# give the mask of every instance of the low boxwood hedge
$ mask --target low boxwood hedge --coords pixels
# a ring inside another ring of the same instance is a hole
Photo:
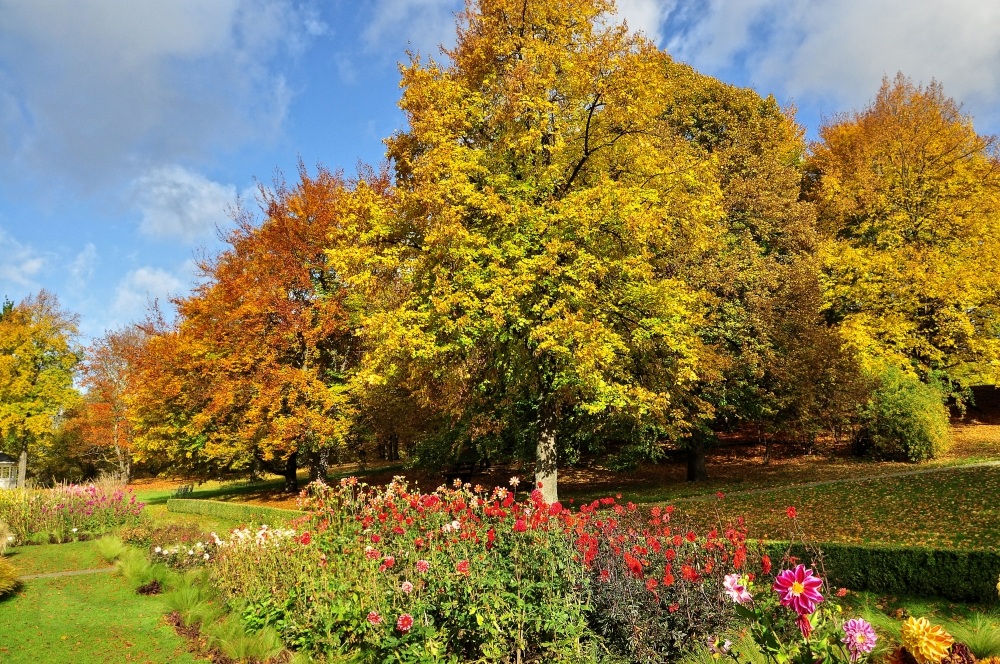
[[[950,599],[963,602],[994,603],[998,601],[997,583],[1000,572],[1000,551],[966,550],[880,545],[827,543],[818,545],[823,554],[824,563],[831,585],[902,596]],[[788,542],[769,542],[763,545],[775,564],[788,552]],[[806,564],[811,558],[802,545],[794,545],[790,553]]]
[[[199,514],[242,523],[276,525],[304,515],[302,511],[283,509],[243,503],[238,503],[199,499],[168,499],[167,504],[167,511],[172,512]]]

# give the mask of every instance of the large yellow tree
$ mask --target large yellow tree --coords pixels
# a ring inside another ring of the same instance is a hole
[[[977,134],[971,118],[934,82],[922,88],[899,74],[893,81],[885,80],[872,105],[850,116],[840,117],[822,128],[809,165],[811,173],[810,197],[817,205],[822,234],[823,281],[826,311],[869,369],[895,365],[924,379],[938,378],[956,387],[996,378],[1000,362],[1000,288],[996,268],[1000,255],[1000,164],[994,138]]]
[[[680,437],[689,423],[711,410],[692,388],[717,369],[713,354],[700,337],[707,296],[687,278],[717,249],[723,222],[720,192],[711,167],[662,115],[674,90],[664,67],[668,58],[651,43],[630,33],[613,18],[613,3],[597,0],[484,0],[471,4],[461,18],[457,44],[442,63],[415,58],[404,69],[402,106],[409,126],[387,141],[397,180],[393,210],[360,223],[354,233],[362,247],[333,248],[330,255],[360,294],[391,275],[398,280],[393,307],[368,312],[362,329],[372,342],[359,378],[369,384],[402,384],[424,404],[444,414],[450,441],[487,445],[515,445],[535,460],[535,475],[548,501],[557,498],[557,457],[574,445],[571,438],[603,429],[634,432],[643,427]]]

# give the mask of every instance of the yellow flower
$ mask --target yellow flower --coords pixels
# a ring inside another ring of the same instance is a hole
[[[932,625],[925,617],[918,618],[910,617],[902,624],[902,641],[904,646],[916,660],[920,664],[939,664],[946,655],[954,640],[943,628],[937,625]]]
[[[999,596],[1000,594],[1000,577],[998,577],[998,582],[996,586],[998,593]]]

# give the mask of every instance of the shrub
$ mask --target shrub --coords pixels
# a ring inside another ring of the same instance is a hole
[[[168,499],[167,504],[168,511],[184,513],[199,514],[241,523],[261,523],[271,525],[283,524],[294,518],[302,517],[304,513],[300,511],[237,503],[209,500],[187,499]]]
[[[1000,551],[972,551],[883,545],[827,543],[815,545],[822,551],[826,573],[831,583],[856,590],[865,590],[896,595],[933,598],[938,597],[965,602],[997,602],[996,578],[1000,571]],[[788,551],[797,558],[808,560],[810,556],[804,546],[776,542],[766,544],[766,549],[773,560],[778,560]]]
[[[861,429],[855,444],[855,452],[881,459],[917,462],[933,458],[946,451],[950,443],[949,416],[941,390],[895,368],[890,368],[880,376],[878,386],[860,412]]]

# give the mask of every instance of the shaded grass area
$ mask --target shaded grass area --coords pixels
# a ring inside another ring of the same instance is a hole
[[[18,594],[0,602],[0,660],[6,664],[37,664],[41,662],[72,662],[76,664],[103,664],[109,662],[187,663],[196,661],[187,651],[187,643],[162,621],[166,608],[160,598],[140,596],[117,575],[98,574],[93,575],[31,580],[27,582]],[[74,566],[85,563],[90,555],[96,556],[96,547],[89,542],[80,544],[92,549],[91,553],[72,556],[62,552],[46,551],[76,546],[72,544],[33,547],[35,560],[47,560],[51,569],[57,562]],[[22,547],[18,557],[26,555]]]
[[[787,506],[796,506],[799,524],[811,541],[867,543],[996,550],[1000,545],[1000,467],[954,468],[931,474],[892,477],[811,487],[780,488],[760,493],[728,496],[721,501],[692,500],[678,503],[676,517],[703,528],[717,524],[717,510],[731,516],[744,516],[753,536],[764,539],[788,539],[792,525],[786,513]]]
[[[99,554],[94,541],[74,542],[55,545],[22,546],[8,550],[7,557],[14,565],[21,576],[73,570],[95,569],[111,566]]]
[[[257,481],[207,481],[196,485],[189,481],[181,479],[167,480],[146,479],[137,481],[131,485],[136,492],[137,498],[149,506],[165,504],[167,500],[176,497],[195,499],[227,500],[256,503],[277,507],[296,509],[296,496],[283,492],[284,480],[276,475]],[[327,476],[327,481],[332,483],[348,476],[381,478],[386,473],[396,474],[403,471],[404,465],[397,462],[388,465],[383,464],[373,468],[360,468],[355,464],[349,464],[331,469]],[[302,469],[298,474],[299,487],[308,485],[308,471]],[[176,496],[177,488],[192,484],[192,490],[182,496]]]
[[[628,473],[613,473],[601,467],[560,470],[560,494],[579,500],[589,500],[621,492],[624,499],[644,503],[661,502],[697,496],[713,496],[717,491],[729,492],[768,489],[812,482],[884,476],[924,469],[956,467],[1000,459],[1000,424],[958,424],[952,427],[953,445],[941,458],[925,463],[879,462],[850,456],[844,445],[817,448],[814,454],[808,455],[795,446],[774,446],[770,463],[764,464],[764,445],[735,445],[717,448],[708,455],[709,481],[692,483],[685,481],[686,465],[680,461],[654,465],[645,465]]]

